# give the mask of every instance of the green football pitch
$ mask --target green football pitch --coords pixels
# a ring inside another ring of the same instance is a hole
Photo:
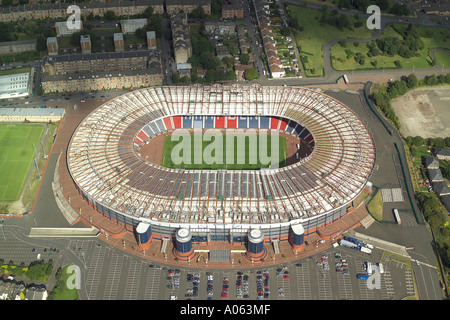
[[[34,149],[33,142],[37,149],[44,130],[42,125],[10,124],[0,124],[0,202],[11,202],[19,199],[22,190],[34,158]]]
[[[271,167],[282,167],[286,165],[286,138],[278,135],[262,134],[213,134],[215,133],[195,134],[190,134],[180,135],[182,138],[176,139],[177,134],[165,136],[161,166],[171,168],[202,169],[254,170]]]

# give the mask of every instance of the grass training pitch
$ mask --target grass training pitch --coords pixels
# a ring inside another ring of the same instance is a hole
[[[253,170],[275,166],[282,167],[286,165],[286,138],[277,135],[263,134],[228,134],[214,133],[196,134],[192,133],[177,141],[173,141],[173,135],[166,136],[165,138],[161,165],[170,168],[197,169],[219,169],[242,170]],[[272,147],[275,153],[272,156]],[[263,142],[266,138],[266,144]],[[278,146],[278,154],[276,150]],[[201,146],[201,150],[197,146]],[[276,142],[278,137],[278,144]]]
[[[37,149],[44,130],[44,127],[40,125],[33,125],[17,124],[13,125],[7,124],[0,124],[0,202],[11,202],[19,199],[34,157],[34,145]]]

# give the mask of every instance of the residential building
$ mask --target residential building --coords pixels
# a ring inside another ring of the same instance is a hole
[[[173,41],[174,53],[175,63],[186,63],[192,55],[192,48],[190,38],[190,29],[186,22],[187,20],[186,13],[182,14],[173,14],[171,18],[172,35]]]
[[[427,156],[429,157],[425,157],[425,167],[428,169],[439,169],[439,161],[437,157],[433,156]]]
[[[208,15],[211,14],[211,0],[166,0],[166,11],[169,15],[175,13],[189,13],[196,9],[200,7],[203,9],[204,13]]]
[[[435,148],[434,153],[436,157],[440,160],[445,160],[450,161],[450,149],[444,148]]]
[[[285,76],[285,71],[284,69],[276,48],[276,42],[274,39],[273,32],[272,32],[269,7],[269,3],[264,0],[253,0],[255,10],[258,24],[262,38],[262,43],[263,47],[266,57],[270,75],[274,78],[279,78]]]
[[[428,173],[429,179],[431,183],[435,182],[444,181],[442,173],[440,169],[428,169]]]
[[[8,55],[32,51],[36,51],[36,47],[37,43],[36,38],[31,40],[10,41],[6,42],[0,42],[0,55]]]
[[[0,76],[0,99],[15,98],[21,97],[25,97],[29,95],[32,88],[31,84],[32,82],[31,72],[24,72],[26,73],[11,74]]]
[[[55,28],[57,37],[58,36],[66,36],[74,34],[72,33],[80,32],[83,27],[83,25],[81,21],[80,24],[80,29],[72,28],[68,27],[67,22],[68,21],[63,21],[59,22],[55,22]]]
[[[80,42],[82,53],[83,54],[91,53],[91,44],[90,35],[81,35],[80,38]]]
[[[155,31],[149,31],[146,33],[146,37],[148,49],[156,49],[157,47],[156,39],[156,35]]]
[[[433,183],[433,189],[437,196],[440,197],[447,195],[450,195],[450,190],[447,185],[445,181],[439,181]]]
[[[123,34],[121,33],[114,33],[113,38],[114,38],[114,42],[115,52],[123,52],[124,50],[124,41]]]
[[[58,54],[58,46],[57,37],[48,37],[47,40],[46,44],[48,53],[48,55],[53,56]]]
[[[64,108],[0,108],[0,122],[22,122],[26,121],[33,122],[50,122],[48,121],[56,122],[61,120],[65,113]]]
[[[0,21],[6,22],[30,20],[62,19],[66,19],[70,16],[67,12],[67,7],[68,5],[62,2],[54,3],[50,3],[50,1],[45,1],[48,3],[33,3],[15,6],[9,6],[0,8]],[[108,11],[112,11],[118,16],[125,16],[141,14],[150,6],[151,6],[156,14],[164,14],[164,0],[145,0],[125,1],[121,0],[99,1],[92,0],[88,2],[83,2],[83,6],[79,6],[83,13],[83,16],[87,16],[92,13],[95,16],[102,16]]]
[[[242,7],[239,3],[235,3],[237,4],[226,4],[222,6],[222,18],[229,19],[243,19],[244,17],[244,11]]]
[[[443,204],[446,209],[448,214],[450,214],[450,195],[445,195],[440,198],[441,203]]]
[[[44,58],[44,73],[42,77],[42,87],[45,93],[64,92],[83,92],[95,90],[100,90],[130,88],[136,88],[162,85],[163,81],[161,59],[161,50],[141,50],[139,51],[83,54],[48,57]]]
[[[178,73],[180,77],[186,76],[190,77],[191,69],[191,64],[189,63],[178,63],[176,67]]]
[[[134,34],[138,28],[139,29],[140,29],[146,26],[148,22],[147,19],[129,19],[127,20],[121,20],[120,24],[121,26],[121,30],[123,34]]]
[[[220,36],[229,35],[235,34],[236,30],[236,23],[231,21],[220,21],[218,22],[207,22],[203,25],[205,25],[205,31],[209,34],[216,36],[214,37],[216,38]]]
[[[43,287],[33,286],[27,288],[25,296],[25,300],[46,300],[48,296],[47,290]]]

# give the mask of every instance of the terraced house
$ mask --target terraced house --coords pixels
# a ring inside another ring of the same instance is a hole
[[[44,73],[42,77],[42,87],[45,93],[58,92],[72,92],[113,89],[130,88],[135,88],[162,85],[163,80],[161,62],[161,54],[160,50],[141,50],[143,51],[127,52],[95,53],[89,54],[68,55],[49,57],[44,58]]]

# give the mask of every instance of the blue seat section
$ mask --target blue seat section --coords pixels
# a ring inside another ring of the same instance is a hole
[[[302,131],[304,128],[302,125],[298,124],[294,131],[296,135],[299,135]]]
[[[270,119],[272,118],[268,117],[263,117],[265,116],[261,117],[260,118],[260,129],[269,129],[270,125]]]
[[[192,116],[183,116],[183,128],[186,129],[191,129],[192,127]]]
[[[258,118],[253,116],[250,116],[248,120],[248,128],[251,129],[258,129],[259,123]]]
[[[149,126],[150,125],[146,125],[143,129],[144,132],[150,137],[154,136],[154,134]]]
[[[238,128],[240,128],[244,129],[248,128],[248,117],[244,116],[240,116],[238,119]]]
[[[160,132],[162,132],[166,131],[166,129],[162,120],[161,119],[157,119],[159,120],[156,120],[156,123],[158,127],[160,130]]]
[[[288,127],[286,128],[286,132],[291,133],[292,133],[295,128],[295,127],[297,124],[298,123],[292,120],[290,120],[288,124]]]
[[[311,133],[306,129],[302,131],[300,135],[300,138],[304,139]]]
[[[214,117],[212,116],[204,116],[204,127],[205,129],[214,128]]]
[[[155,122],[152,122],[149,124],[151,129],[152,129],[155,134],[159,134],[160,132],[159,128],[158,127]]]
[[[194,129],[202,129],[203,127],[203,116],[194,116]]]

